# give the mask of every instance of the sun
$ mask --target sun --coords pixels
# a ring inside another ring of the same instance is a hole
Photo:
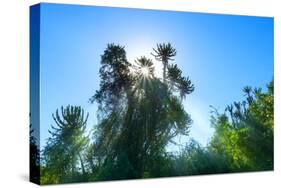
[[[156,39],[145,36],[146,37],[139,37],[136,42],[136,38],[131,39],[133,40],[128,40],[127,45],[127,55],[128,59],[133,65],[136,58],[138,58],[142,56],[144,56],[152,60],[153,60],[154,73],[154,77],[157,78],[162,78],[163,76],[163,67],[162,62],[156,61],[154,57],[154,56],[151,55],[152,49],[155,45],[157,42],[157,40]],[[150,72],[146,69],[148,68],[143,68],[143,70],[137,70],[143,73],[140,73],[147,78],[151,75],[149,75]],[[133,74],[135,73],[135,69],[131,69],[131,73]]]
[[[141,74],[145,77],[147,77],[151,74],[150,73],[149,67],[145,66],[141,68],[140,70]]]

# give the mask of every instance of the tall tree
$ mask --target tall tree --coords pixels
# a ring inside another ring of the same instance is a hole
[[[130,84],[130,69],[129,69],[131,65],[128,61],[126,56],[126,52],[123,46],[117,45],[113,44],[108,44],[106,49],[101,57],[101,67],[99,71],[100,77],[100,89],[96,91],[95,95],[90,98],[90,102],[92,103],[95,101],[99,103],[99,109],[103,114],[107,114],[117,110],[121,107],[122,103],[122,99],[124,99],[126,91]]]
[[[182,76],[182,72],[178,67],[176,64],[169,64],[169,61],[175,61],[174,57],[176,56],[176,49],[172,47],[173,46],[169,43],[164,43],[160,44],[157,44],[156,50],[154,47],[153,49],[154,53],[151,53],[155,58],[157,61],[161,61],[163,65],[163,82],[167,84],[167,79],[170,87],[173,91],[178,90],[179,94],[182,99],[187,95],[193,92],[194,90],[194,86],[191,82],[191,80],[187,77]]]
[[[95,166],[99,169],[101,169],[96,176],[97,179],[115,179],[123,175],[117,172],[117,166],[113,162],[118,157],[124,158],[126,156],[117,155],[117,143],[121,140],[120,136],[123,129],[124,114],[126,113],[126,108],[129,98],[129,93],[132,80],[130,72],[131,64],[127,61],[126,52],[124,46],[113,44],[108,44],[101,58],[101,67],[99,71],[100,77],[100,88],[96,91],[95,95],[90,98],[91,103],[98,102],[98,119],[99,121],[94,133],[95,137],[95,141],[92,143],[90,151],[95,151],[94,153],[89,152],[88,159],[89,164],[93,167]],[[108,171],[112,171],[109,176]],[[127,170],[124,169],[123,172]]]
[[[176,56],[176,49],[174,49],[170,43],[164,43],[160,44],[157,44],[156,50],[154,47],[153,49],[154,53],[151,53],[155,58],[157,61],[161,61],[163,65],[163,79],[164,83],[166,83],[166,79],[168,63],[171,59],[171,61],[175,60],[172,58]]]
[[[88,113],[85,117],[84,110],[79,106],[72,106],[68,105],[67,107],[61,107],[61,111],[57,110],[53,115],[53,119],[57,126],[51,126],[52,130],[48,132],[52,135],[48,140],[47,145],[44,149],[43,156],[43,176],[44,178],[42,184],[57,183],[78,182],[83,180],[86,176],[85,168],[83,159],[82,154],[83,148],[87,145],[88,141],[87,135],[85,137],[86,124],[88,117]],[[83,176],[79,176],[82,172]]]
[[[104,52],[101,61],[102,66],[100,70],[101,86],[92,99],[99,104],[100,117],[101,117],[96,129],[96,142],[92,145],[96,150],[94,157],[99,160],[102,167],[97,176],[97,179],[108,179],[135,178],[157,176],[163,175],[161,170],[159,161],[165,161],[165,148],[168,143],[172,142],[173,138],[180,134],[184,135],[188,135],[191,118],[185,111],[180,101],[169,88],[167,84],[162,81],[154,75],[154,65],[152,60],[145,57],[144,56],[136,60],[134,65],[128,62],[124,48],[119,45],[110,44]],[[173,54],[167,54],[165,62],[169,61]],[[115,85],[119,85],[113,93],[111,90]],[[172,46],[164,44],[165,49]],[[126,79],[119,82],[121,76]],[[114,54],[112,49],[117,49]],[[185,93],[189,95],[192,91]],[[112,98],[117,100],[107,100]],[[110,106],[113,108],[104,108]],[[111,57],[106,59],[104,57]]]

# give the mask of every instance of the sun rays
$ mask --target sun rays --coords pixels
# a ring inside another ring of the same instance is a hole
[[[144,57],[146,56],[141,56],[141,57],[136,59],[132,64],[129,70],[130,70],[131,76],[135,78],[134,80],[133,89],[134,87],[133,91],[137,97],[138,98],[140,99],[145,96],[145,91],[149,86],[153,78],[154,79],[155,79],[154,70],[155,70],[153,61],[151,59]]]
[[[148,58],[144,57],[146,56],[141,56],[143,57],[139,58],[136,60],[135,61],[136,70],[139,77],[140,75],[140,77],[145,79],[149,79],[153,77],[154,77],[154,64],[152,60]]]
[[[150,73],[149,71],[149,67],[145,66],[143,67],[142,68],[141,66],[140,71],[144,78],[145,76],[145,78],[149,77]]]

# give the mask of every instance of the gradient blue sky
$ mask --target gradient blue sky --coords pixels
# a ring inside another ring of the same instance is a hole
[[[246,85],[254,86],[263,88],[273,77],[273,18],[238,16],[164,11],[99,7],[50,4],[41,4],[41,47],[40,51],[41,75],[41,114],[40,118],[41,126],[41,150],[49,136],[48,130],[53,122],[51,114],[62,105],[80,105],[90,113],[88,128],[92,128],[96,123],[95,115],[96,105],[89,104],[88,100],[99,87],[99,80],[98,71],[100,67],[100,57],[108,43],[114,42],[125,46],[128,58],[131,61],[143,55],[150,57],[150,53],[157,43],[169,42],[178,50],[175,62],[182,69],[185,76],[189,76],[195,86],[195,91],[183,102],[186,110],[190,113],[193,120],[190,136],[205,146],[212,135],[213,131],[210,125],[210,104],[221,110],[228,104],[234,101],[243,99],[241,89]],[[157,61],[157,69],[162,66]],[[181,139],[182,143],[187,139]]]

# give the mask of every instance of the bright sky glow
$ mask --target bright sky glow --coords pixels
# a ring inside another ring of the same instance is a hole
[[[127,53],[128,60],[132,62],[143,55],[154,61],[155,73],[157,77],[162,77],[162,63],[156,61],[150,53],[157,43],[170,42],[177,51],[177,55],[175,61],[182,70],[184,76],[189,76],[195,86],[195,91],[183,101],[184,107],[194,121],[189,135],[202,144],[206,145],[213,132],[210,126],[210,104],[222,110],[228,104],[234,101],[242,99],[241,89],[246,85],[264,87],[273,77],[273,18],[206,14],[130,9],[110,8],[49,4],[41,4],[41,11],[41,95],[41,111],[40,115],[41,127],[41,150],[49,136],[48,130],[53,123],[52,116],[56,109],[63,105],[80,105],[90,114],[88,122],[88,131],[97,123],[96,116],[97,104],[91,104],[87,101],[99,87],[99,79],[100,57],[109,42],[124,45]],[[147,71],[143,69],[143,74],[146,75]],[[184,143],[186,139],[179,139]]]
[[[149,68],[146,66],[145,66],[141,68],[141,73],[144,77],[148,77],[150,73]]]

